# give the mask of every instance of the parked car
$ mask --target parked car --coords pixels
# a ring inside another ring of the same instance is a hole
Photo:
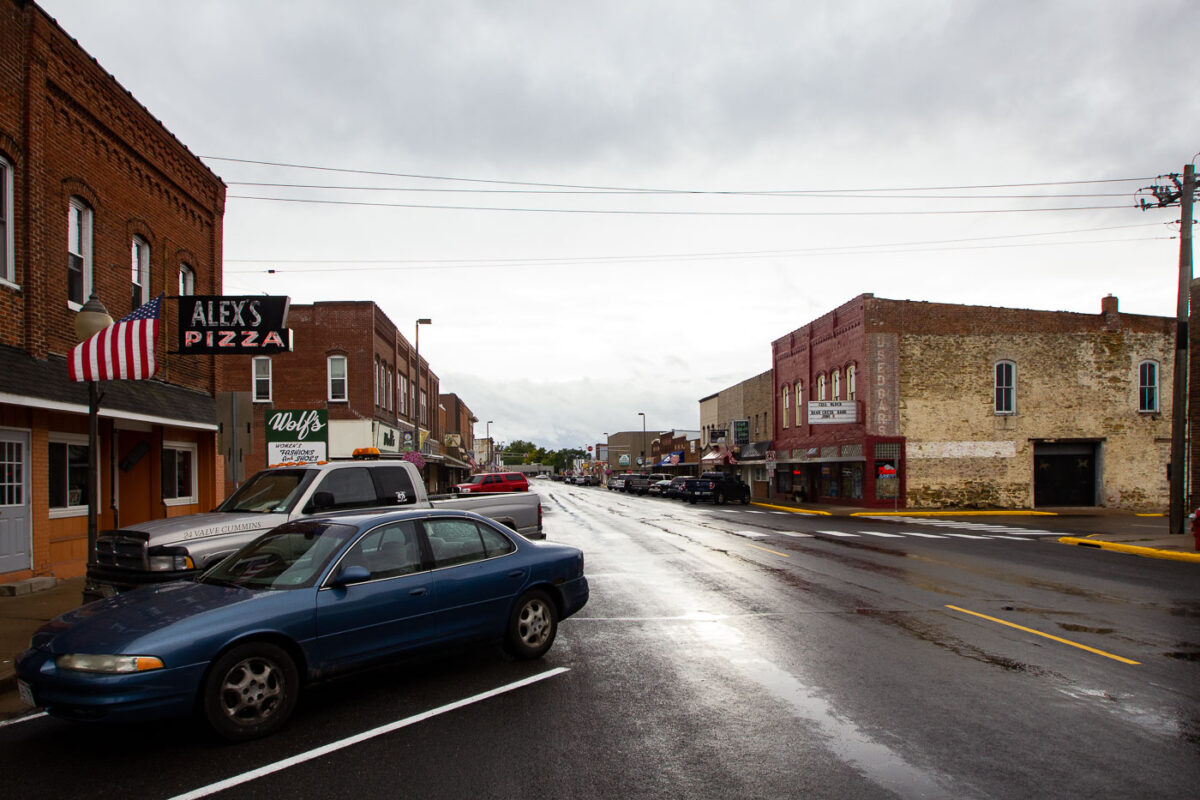
[[[750,487],[738,477],[718,472],[707,472],[696,478],[690,478],[685,481],[684,488],[685,497],[688,502],[694,504],[699,501],[710,501],[719,506],[727,501],[750,504]]]
[[[610,476],[606,487],[611,491],[624,491],[626,482],[629,475],[628,473],[624,473]]]
[[[623,491],[630,494],[645,495],[648,491],[650,482],[648,475],[637,473],[627,473]]]
[[[667,490],[671,484],[671,480],[660,480],[650,484],[647,494],[657,496],[665,496]]]
[[[668,488],[664,494],[668,497],[678,499],[684,498],[683,489],[688,476],[676,476],[670,480]]]
[[[529,491],[529,486],[526,477],[520,473],[510,472],[503,473],[482,473],[474,475],[466,482],[454,485],[452,491],[460,494]]]
[[[288,522],[259,537],[194,580],[145,587],[82,606],[43,625],[16,662],[21,698],[67,720],[136,721],[197,713],[221,736],[236,741],[271,734],[286,722],[301,691],[310,681],[403,654],[498,639],[518,659],[538,659],[552,646],[559,622],[583,608],[589,596],[582,552],[574,547],[530,541],[478,514],[427,510],[319,516]]]
[[[84,595],[93,600],[140,586],[195,577],[261,534],[288,521],[341,510],[375,508],[384,512],[404,508],[433,508],[472,511],[487,516],[530,538],[543,538],[541,501],[536,493],[469,497],[459,495],[430,498],[417,467],[407,460],[364,460],[276,466],[256,473],[212,512],[159,519],[98,532],[96,562],[88,567]]]

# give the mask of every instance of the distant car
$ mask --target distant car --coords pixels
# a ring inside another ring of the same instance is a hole
[[[561,474],[556,473],[550,475],[550,480],[557,482],[563,482],[565,477]]]
[[[458,647],[466,643],[500,640],[515,658],[538,659],[553,645],[559,621],[577,612],[589,600],[583,553],[574,547],[531,541],[474,513],[424,509],[308,518],[280,525],[242,548],[194,580],[145,587],[82,606],[43,625],[16,662],[19,694],[26,702],[43,707],[50,715],[70,720],[135,721],[197,713],[221,736],[236,741],[267,735],[285,724],[303,687],[315,679],[414,651]]]
[[[526,477],[520,473],[481,473],[473,476],[469,481],[452,486],[452,492],[459,493],[479,493],[529,491],[529,486]]]
[[[683,488],[688,476],[678,476],[671,479],[668,488],[665,493],[665,496],[678,499],[684,497]]]
[[[608,490],[613,491],[624,491],[627,478],[627,474],[618,474],[610,476],[607,485]]]
[[[671,484],[671,480],[660,480],[650,484],[647,494],[657,496],[665,496]]]

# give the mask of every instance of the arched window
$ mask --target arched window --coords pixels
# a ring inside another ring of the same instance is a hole
[[[1138,411],[1146,413],[1159,413],[1159,366],[1157,362],[1150,360],[1140,362],[1138,369],[1139,399]]]
[[[836,369],[832,373],[832,399],[836,401],[841,399],[841,371]]]
[[[150,276],[149,272],[150,256],[148,243],[141,236],[133,236],[131,245],[132,309],[135,310],[148,301],[150,292]]]
[[[92,246],[93,212],[80,197],[71,197],[69,201],[68,230],[68,273],[67,278],[68,302],[77,309],[86,301],[91,292],[93,276],[92,271]]]
[[[789,386],[785,384],[782,389],[782,409],[781,418],[783,421],[783,428],[788,428],[790,415],[789,414]]]
[[[994,413],[998,415],[1015,414],[1015,389],[1016,367],[1015,362],[1004,360],[995,363],[995,390]]]
[[[798,428],[802,423],[803,385],[802,381],[797,381],[795,385],[795,397],[796,401],[795,412],[795,423]]]
[[[846,377],[847,399],[852,401],[856,399],[856,367],[852,364],[846,367]]]
[[[826,377],[823,373],[817,376],[817,401],[823,401],[826,399]]]

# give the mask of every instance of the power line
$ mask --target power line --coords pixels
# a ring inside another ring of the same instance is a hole
[[[218,156],[200,156],[208,160],[296,169],[430,180],[476,183],[512,186],[531,186],[558,189],[579,189],[622,192],[680,194],[762,194],[761,190],[713,191],[574,184],[448,176],[311,165]],[[979,189],[1026,188],[1045,186],[1062,186],[1119,183],[1141,183],[1151,179],[1146,177],[1082,180],[925,187],[905,187],[798,190],[774,190],[766,193],[809,193],[850,192],[941,191]]]
[[[1078,211],[1129,210],[1132,205],[997,209],[954,209],[895,211],[728,211],[629,209],[583,209],[454,205],[377,202],[304,198],[270,197],[246,195],[227,195],[227,199],[240,199],[275,202],[326,205],[459,211],[593,215],[744,217],[845,217],[880,216],[920,216],[1040,213]]]

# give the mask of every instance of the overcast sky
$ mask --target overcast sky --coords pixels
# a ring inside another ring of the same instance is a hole
[[[446,392],[457,392],[501,441],[520,438],[553,448],[592,445],[606,432],[640,429],[642,410],[651,429],[698,429],[698,399],[771,368],[770,342],[864,292],[890,298],[1098,313],[1103,295],[1117,295],[1123,312],[1174,316],[1178,265],[1178,209],[1137,211],[1135,192],[1192,160],[1200,149],[1200,106],[1193,91],[1200,18],[1194,1],[1102,0],[1071,2],[816,2],[404,0],[41,0],[42,7],[228,185],[224,240],[225,293],[287,294],[298,304],[324,299],[375,300],[411,341],[415,318],[432,317],[420,345]]]

